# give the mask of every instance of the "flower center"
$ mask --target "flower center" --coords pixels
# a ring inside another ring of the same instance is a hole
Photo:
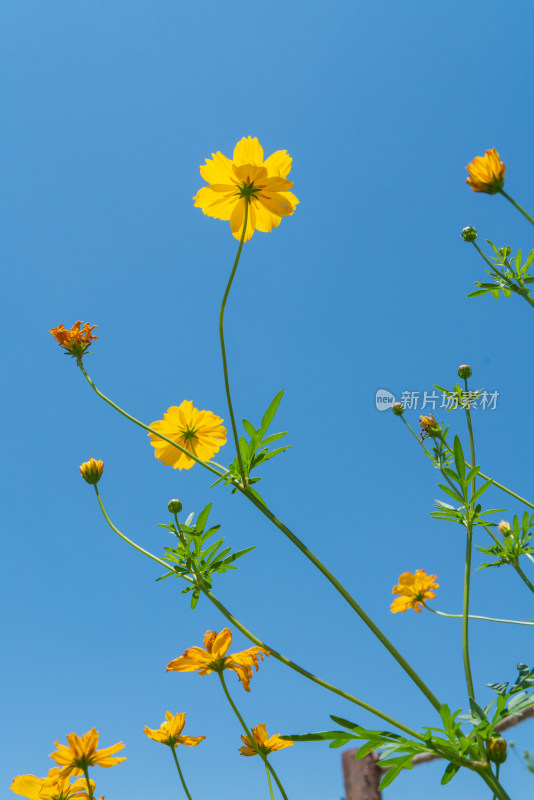
[[[198,438],[197,433],[197,429],[193,427],[193,428],[186,426],[185,430],[181,430],[181,434],[184,439],[188,442],[192,442]]]
[[[237,187],[237,195],[243,198],[249,203],[251,199],[257,195],[261,191],[261,187],[256,186],[253,181],[243,181],[241,185]]]

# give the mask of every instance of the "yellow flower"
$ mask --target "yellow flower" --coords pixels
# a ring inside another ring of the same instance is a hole
[[[408,572],[402,573],[399,577],[399,584],[393,588],[392,593],[400,596],[393,601],[390,608],[392,613],[403,612],[411,608],[420,613],[425,600],[434,598],[436,592],[432,591],[440,586],[435,581],[438,575],[427,575],[424,570],[417,570],[415,574]]]
[[[280,739],[280,734],[275,734],[269,737],[267,732],[265,723],[261,723],[251,729],[252,735],[254,740],[266,756],[273,751],[279,750],[294,745],[293,741]],[[249,736],[242,735],[241,738],[245,746],[240,748],[241,755],[246,756],[252,756],[257,755],[257,751],[253,746]]]
[[[30,775],[17,776],[13,781],[10,788],[15,793],[32,800],[89,800],[85,778],[78,779],[71,784],[69,775],[62,775],[59,767],[50,768],[47,778],[40,778]],[[94,795],[95,783],[90,779],[91,789]]]
[[[180,672],[197,671],[201,676],[215,672],[221,672],[226,669],[235,671],[245,690],[250,692],[250,681],[253,675],[252,666],[258,671],[258,660],[270,654],[261,647],[256,646],[234,654],[226,655],[232,641],[232,634],[227,627],[219,633],[212,631],[207,631],[203,639],[205,649],[198,646],[187,649],[182,656],[170,662],[167,666],[167,671],[176,671]]]
[[[206,736],[180,736],[185,723],[185,713],[179,713],[174,716],[168,710],[165,715],[166,721],[161,724],[159,730],[152,730],[146,725],[143,732],[151,739],[169,746],[176,747],[180,744],[188,746],[197,746]]]
[[[427,436],[434,437],[438,435],[442,431],[439,425],[432,414],[427,415],[429,416],[421,416],[419,422],[421,429],[421,441],[422,443]]]
[[[484,156],[477,156],[466,168],[469,174],[466,183],[471,187],[473,191],[494,194],[498,192],[503,188],[505,175],[505,164],[501,162],[498,151],[494,148],[490,150],[486,150]]]
[[[94,484],[98,483],[102,475],[104,467],[103,461],[91,458],[89,461],[85,462],[79,467],[82,478],[89,484]]]
[[[226,442],[226,428],[220,424],[224,421],[210,411],[195,409],[191,401],[184,400],[179,406],[172,406],[164,414],[164,419],[152,422],[150,426],[197,456],[200,460],[209,461]],[[189,469],[196,463],[193,459],[154,434],[149,434],[151,442],[155,449],[155,457],[167,465],[180,469]]]
[[[92,330],[98,326],[94,325],[90,327],[88,323],[83,324],[81,321],[77,321],[70,330],[64,328],[63,324],[49,331],[60,345],[71,355],[81,360],[83,354],[87,351],[93,340],[99,338],[92,335]]]
[[[99,734],[94,728],[80,737],[73,733],[66,735],[68,746],[60,745],[56,739],[55,743],[57,750],[50,755],[63,768],[61,772],[62,776],[70,774],[81,775],[87,767],[98,765],[107,769],[127,759],[123,757],[112,757],[113,754],[123,749],[124,744],[120,742],[108,748],[97,750]]]
[[[256,229],[266,233],[279,225],[282,217],[292,215],[299,200],[290,190],[294,184],[287,179],[293,161],[286,151],[276,151],[264,161],[263,150],[258,140],[249,136],[242,139],[235,145],[232,161],[220,152],[213,154],[200,169],[201,175],[209,185],[200,189],[194,199],[196,207],[200,207],[206,215],[229,222],[233,235],[240,241],[243,231],[245,207],[248,203],[247,228],[244,241],[248,241]]]

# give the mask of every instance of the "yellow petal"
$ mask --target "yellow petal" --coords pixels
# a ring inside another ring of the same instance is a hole
[[[229,183],[232,176],[232,161],[220,152],[212,154],[212,159],[206,159],[206,164],[200,167],[200,174],[206,182],[211,184],[216,183]]]
[[[269,175],[286,177],[290,172],[292,164],[292,159],[285,150],[280,150],[275,152],[266,159],[263,165],[268,169]]]
[[[257,197],[258,201],[263,204],[268,211],[281,217],[292,215],[295,209],[287,199],[280,193],[268,193],[262,191]]]
[[[258,166],[263,164],[263,150],[257,138],[253,138],[249,136],[243,138],[236,144],[233,155],[233,161],[237,163],[246,163],[258,165]]]
[[[240,240],[242,235],[245,212],[245,202],[243,199],[235,208],[230,219],[230,223],[233,235],[236,239]],[[244,241],[249,241],[254,232],[256,215],[255,210],[251,203],[248,210],[247,226]]]
[[[232,193],[224,194],[212,191],[211,187],[202,187],[194,198],[194,202],[195,207],[200,207],[205,215],[226,221],[230,220],[232,212],[239,198]]]
[[[39,800],[39,793],[44,781],[33,775],[24,775],[22,776],[17,776],[13,781],[10,788],[15,793],[23,796],[31,800]]]
[[[178,740],[179,743],[188,746],[197,746],[200,742],[206,738],[205,736],[193,737],[195,736],[181,736]]]

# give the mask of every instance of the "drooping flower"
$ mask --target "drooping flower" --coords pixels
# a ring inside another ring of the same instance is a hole
[[[59,767],[50,768],[47,778],[39,778],[33,775],[16,776],[10,787],[13,792],[31,800],[89,800],[85,778],[80,778],[71,783],[69,775],[62,775]],[[90,779],[91,790],[94,796],[95,783]]]
[[[424,570],[417,570],[415,574],[408,572],[402,573],[399,577],[399,584],[393,587],[392,593],[400,596],[393,601],[390,608],[392,613],[403,612],[411,608],[420,614],[425,600],[434,598],[436,592],[432,591],[440,586],[435,581],[438,575],[427,575]]]
[[[102,475],[104,467],[103,461],[91,458],[89,461],[82,463],[79,468],[82,477],[87,483],[92,484],[98,483]]]
[[[505,164],[501,161],[497,150],[494,148],[490,150],[486,150],[484,156],[477,156],[466,168],[468,172],[469,176],[466,182],[473,191],[493,194],[497,193],[503,188],[505,175]]]
[[[180,736],[185,723],[185,713],[179,713],[173,716],[171,712],[167,711],[165,715],[166,721],[162,723],[158,730],[154,730],[146,726],[143,731],[148,737],[156,741],[172,747],[176,747],[180,744],[188,746],[197,746],[206,736]]]
[[[243,231],[245,208],[248,204],[247,226],[244,241],[248,241],[256,229],[263,232],[269,232],[280,224],[281,218],[293,214],[299,200],[290,190],[294,184],[287,179],[293,161],[286,151],[276,151],[264,161],[263,150],[258,140],[249,136],[242,139],[235,145],[232,161],[220,152],[213,154],[200,169],[201,175],[209,185],[200,189],[194,199],[196,207],[200,207],[205,215],[230,222],[233,236],[240,241]]]
[[[164,414],[163,420],[152,422],[150,427],[161,433],[204,461],[209,461],[226,442],[226,428],[220,424],[224,421],[212,412],[194,408],[192,401],[185,400],[178,406],[172,406]],[[153,434],[149,434],[151,442],[155,449],[155,457],[167,465],[180,469],[189,469],[195,464],[194,460],[177,448]]]
[[[79,319],[70,330],[64,328],[63,324],[49,331],[60,345],[65,349],[67,353],[80,360],[91,344],[93,340],[99,338],[92,335],[92,330],[98,326],[94,325],[91,326],[87,323],[83,324]]]
[[[438,436],[441,431],[441,429],[438,423],[434,418],[433,414],[430,414],[426,416],[424,415],[420,416],[419,422],[421,429],[421,442],[428,436],[433,437]]]
[[[266,756],[271,752],[295,745],[293,741],[280,739],[280,734],[275,734],[269,737],[267,732],[265,723],[261,723],[251,729],[253,739]],[[253,756],[258,754],[256,749],[253,746],[250,737],[241,734],[241,738],[244,744],[240,749],[241,756]]]
[[[203,639],[204,648],[197,646],[188,649],[179,657],[170,662],[167,666],[167,671],[175,671],[182,672],[197,671],[201,676],[215,672],[221,672],[226,669],[235,671],[245,690],[250,692],[250,681],[253,675],[252,668],[259,669],[258,662],[270,654],[261,647],[255,646],[237,653],[226,655],[232,641],[232,632],[227,627],[219,633],[207,630]]]
[[[57,739],[55,743],[57,750],[50,755],[62,768],[61,772],[62,776],[70,774],[77,775],[83,774],[84,769],[96,765],[108,768],[126,760],[126,757],[113,757],[113,754],[123,749],[125,745],[121,742],[101,750],[97,749],[99,734],[94,728],[80,737],[73,733],[66,735],[68,745],[60,745]]]

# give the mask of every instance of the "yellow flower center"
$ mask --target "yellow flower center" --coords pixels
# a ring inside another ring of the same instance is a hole
[[[204,646],[207,651],[211,654],[213,644],[217,636],[217,632],[208,630],[205,634],[203,640]]]

